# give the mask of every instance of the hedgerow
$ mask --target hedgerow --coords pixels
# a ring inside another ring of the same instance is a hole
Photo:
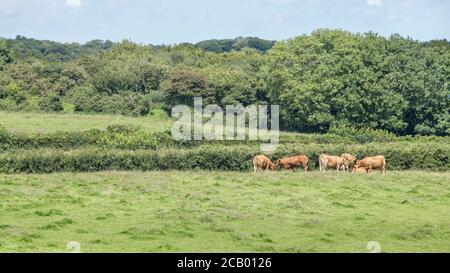
[[[108,170],[140,170],[144,171],[157,170],[190,170],[194,169],[236,171],[251,171],[251,160],[253,156],[260,153],[258,145],[239,145],[231,146],[213,145],[209,144],[190,149],[167,148],[156,151],[150,150],[129,150],[88,148],[66,151],[55,149],[43,149],[21,150],[12,151],[0,154],[0,172],[9,173],[45,173],[66,171],[71,172],[84,172]],[[382,145],[372,143],[361,145],[331,144],[281,145],[275,153],[267,155],[273,160],[286,156],[305,154],[310,158],[310,168],[315,170],[318,158],[321,153],[338,154],[345,152],[353,153],[359,158],[381,154],[386,156],[388,170],[406,170],[413,169],[417,170],[444,171],[450,170],[450,145],[432,144],[391,143]]]
[[[118,124],[109,126],[106,130],[95,129],[84,131],[65,131],[46,134],[12,133],[0,127],[0,151],[5,151],[9,149],[34,149],[49,148],[69,150],[89,147],[93,147],[107,149],[114,149],[137,150],[141,149],[150,150],[156,150],[168,148],[194,148],[205,144],[225,146],[244,145],[256,145],[262,143],[262,141],[193,141],[174,141],[169,130],[162,132],[149,132],[138,126]],[[420,143],[450,143],[450,137],[438,137],[434,136],[428,137],[394,137],[390,134],[382,131],[370,130],[366,132],[362,130],[349,134],[344,134],[341,130],[339,134],[303,134],[281,133],[279,141],[282,144],[302,144],[344,144],[349,145],[354,144],[373,143],[397,143],[401,142]]]

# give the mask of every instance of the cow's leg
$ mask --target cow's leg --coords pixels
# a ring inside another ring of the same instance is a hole
[[[304,167],[304,172],[306,173],[308,169],[308,167],[310,166],[306,165]]]

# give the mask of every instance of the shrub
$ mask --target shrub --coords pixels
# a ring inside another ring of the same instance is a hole
[[[39,106],[41,110],[48,112],[59,112],[64,110],[64,108],[59,96],[56,94],[50,94],[50,95],[43,96],[39,102]]]
[[[106,130],[100,130],[96,129],[78,132],[60,132],[44,134],[10,133],[3,131],[3,140],[0,146],[4,149],[26,149],[55,148],[67,150],[91,146],[100,148],[123,149],[129,149],[133,150],[144,149],[148,149],[155,150],[165,148],[194,148],[205,145],[229,147],[238,145],[244,146],[256,147],[262,143],[261,141],[195,141],[191,140],[185,141],[174,141],[169,130],[162,132],[153,132],[147,131],[139,126],[124,124],[115,124],[108,126]],[[302,147],[317,144],[327,144],[338,147],[343,145],[366,144],[377,146],[388,144],[409,145],[430,143],[434,145],[447,145],[450,141],[450,137],[404,137],[394,138],[389,142],[385,139],[386,142],[359,142],[352,140],[351,136],[343,137],[333,134],[296,134],[282,133],[280,136],[280,144]]]
[[[333,134],[341,137],[345,137],[353,140],[359,143],[374,142],[388,142],[393,141],[396,137],[394,134],[384,130],[379,129],[363,128],[358,128],[350,126],[344,125],[338,125],[340,126],[332,125],[329,131],[329,134]]]
[[[106,132],[114,134],[120,133],[118,134],[129,134],[134,133],[142,129],[142,127],[137,125],[129,124],[114,124],[107,126]]]
[[[63,109],[64,113],[68,114],[72,114],[75,113],[75,105],[71,103],[63,103]]]
[[[111,149],[86,148],[79,150],[66,151],[51,149],[25,150],[15,151],[0,154],[0,172],[17,173],[21,172],[30,173],[42,173],[66,171],[80,172],[110,170],[140,170],[144,171],[157,170],[190,170],[195,169],[233,171],[251,171],[251,160],[254,155],[259,154],[259,146],[238,145],[232,146],[210,145],[203,145],[192,149],[183,149],[169,148],[156,151],[150,150],[134,150],[136,151]],[[321,153],[340,154],[344,152],[354,153],[359,158],[381,154],[385,155],[387,160],[387,166],[389,170],[407,170],[411,169],[435,171],[448,171],[450,167],[450,145],[424,144],[394,144],[381,145],[377,144],[355,145],[341,144],[337,145],[323,144],[297,145],[281,145],[276,153],[267,155],[273,160],[286,156],[305,154],[310,158],[310,169],[316,168],[318,158]]]
[[[10,136],[8,132],[4,127],[0,126],[0,152],[6,150],[10,148]]]

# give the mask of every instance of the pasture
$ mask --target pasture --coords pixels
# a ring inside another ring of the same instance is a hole
[[[157,115],[146,117],[130,117],[117,115],[97,114],[71,114],[49,113],[36,113],[14,112],[8,112],[0,111],[0,124],[8,130],[12,132],[39,133],[52,133],[60,131],[74,131],[94,129],[105,129],[108,125],[115,124],[130,124],[140,126],[150,131],[162,131],[170,126],[171,120]]]
[[[137,118],[103,115],[49,114],[0,112],[0,125],[7,130],[0,131],[0,178],[0,252],[68,252],[67,243],[73,241],[80,242],[81,252],[367,252],[368,241],[378,241],[383,252],[450,252],[450,178],[449,169],[450,148],[447,137],[430,137],[385,139],[376,135],[368,140],[332,135],[315,135],[283,133],[279,149],[270,159],[302,153],[310,155],[310,173],[283,171],[252,174],[251,159],[260,147],[254,143],[192,143],[176,144],[162,132],[170,128],[171,120],[159,115]],[[386,177],[377,172],[372,175],[339,173],[330,170],[321,175],[314,166],[321,152],[333,154],[351,152],[360,157],[379,153],[387,155],[388,171]],[[107,127],[114,124],[140,126],[139,131],[108,131]]]
[[[80,242],[82,252],[368,252],[366,246],[369,241],[379,241],[383,252],[450,252],[450,174],[418,171],[390,172],[385,176],[375,173],[370,176],[363,174],[344,174],[331,171],[324,174],[296,172],[259,173],[189,171],[147,172],[115,172],[0,175],[0,252],[68,252],[66,246],[69,241]]]

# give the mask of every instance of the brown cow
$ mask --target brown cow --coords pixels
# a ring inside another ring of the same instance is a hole
[[[344,158],[344,165],[342,167],[345,171],[349,172],[352,171],[354,165],[357,159],[356,157],[348,153],[345,153],[340,156],[343,158]]]
[[[253,164],[254,172],[258,172],[264,170],[266,171],[269,170],[275,171],[275,166],[271,160],[267,157],[263,155],[258,155],[253,158]]]
[[[321,156],[320,154],[319,161],[320,171],[323,172],[329,167],[331,168],[335,168],[339,171],[344,164],[344,158],[339,156],[331,156],[326,154],[322,154]]]
[[[281,167],[282,168],[287,170],[291,168],[294,172],[296,167],[303,167],[304,171],[307,172],[309,159],[306,155],[302,155],[298,156],[288,157],[277,160],[276,165],[277,168]]]
[[[371,157],[367,157],[361,160],[356,161],[356,163],[353,168],[365,168],[367,172],[367,173],[371,173],[373,169],[380,169],[383,174],[386,175],[386,161],[384,156],[380,155],[379,156]]]
[[[353,167],[352,172],[353,173],[367,173],[367,169],[362,167],[356,168],[357,167]]]

